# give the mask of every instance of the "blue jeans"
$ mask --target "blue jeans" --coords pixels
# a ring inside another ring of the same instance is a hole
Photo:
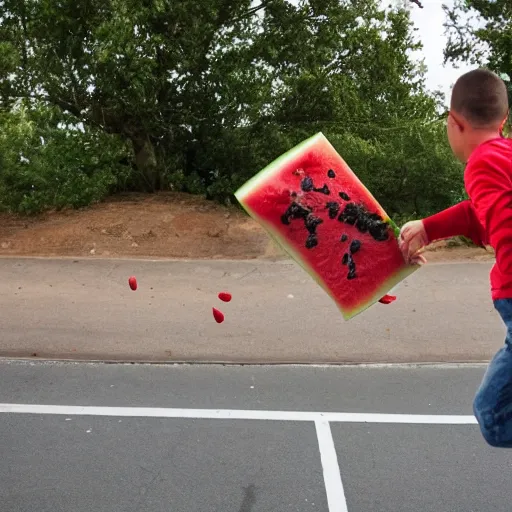
[[[512,447],[512,299],[501,299],[494,301],[494,306],[504,321],[507,331],[504,346],[495,354],[488,367],[473,402],[473,410],[483,436],[489,445],[494,447],[507,448]]]

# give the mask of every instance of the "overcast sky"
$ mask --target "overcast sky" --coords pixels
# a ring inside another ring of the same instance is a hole
[[[471,68],[461,64],[457,69],[448,64],[443,67],[443,53],[446,43],[446,38],[444,34],[444,27],[445,15],[441,5],[453,5],[453,0],[422,0],[423,9],[418,8],[415,4],[411,6],[411,17],[415,25],[418,29],[417,36],[422,40],[423,48],[422,55],[428,68],[427,79],[427,84],[430,89],[440,89],[445,93],[447,102],[449,101],[451,85],[454,83],[458,76]]]

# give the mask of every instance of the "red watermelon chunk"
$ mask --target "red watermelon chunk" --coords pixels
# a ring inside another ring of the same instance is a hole
[[[273,238],[319,283],[338,305],[345,319],[350,319],[378,301],[400,282],[419,267],[405,263],[397,242],[398,229],[380,205],[348,166],[322,133],[318,133],[295,147],[274,161],[246,183],[234,195],[251,216],[264,227]]]

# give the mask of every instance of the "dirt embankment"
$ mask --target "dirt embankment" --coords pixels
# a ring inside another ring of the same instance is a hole
[[[53,212],[30,218],[0,214],[0,256],[139,258],[231,259],[277,259],[286,257],[259,225],[238,209],[226,207],[205,200],[199,197],[176,193],[164,193],[153,195],[127,195],[115,197],[86,209]],[[426,256],[429,261],[488,260],[493,258],[492,252],[477,248],[441,242],[429,249]]]

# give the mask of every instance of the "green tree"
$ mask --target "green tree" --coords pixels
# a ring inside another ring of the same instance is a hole
[[[51,0],[4,0],[0,39],[17,50],[14,59],[17,63],[15,89],[11,94],[16,97],[36,97],[71,113],[86,124],[98,127],[109,133],[119,134],[131,141],[140,179],[138,185],[152,191],[161,187],[162,152],[172,152],[187,138],[187,127],[215,119],[217,124],[236,113],[240,105],[254,106],[255,95],[252,88],[235,87],[242,81],[249,83],[260,70],[245,57],[244,41],[252,34],[251,18],[259,9],[251,7],[251,0],[207,0],[200,2],[185,0],[178,2],[166,0],[64,0],[58,3]],[[226,47],[225,40],[239,38],[241,42]]]
[[[458,0],[452,8],[444,8],[447,15],[446,26],[449,38],[445,51],[445,61],[458,62],[467,62],[475,65],[486,66],[506,79],[509,89],[509,96],[512,101],[512,85],[510,81],[512,77],[512,2],[508,0]]]
[[[440,97],[425,90],[424,67],[409,56],[418,47],[407,11],[382,8],[379,0],[302,0],[293,3],[286,0],[203,0],[60,0],[0,0],[0,101],[5,113],[21,98],[28,110],[36,108],[58,109],[93,132],[115,135],[130,143],[135,168],[125,186],[138,190],[179,189],[227,201],[236,187],[292,145],[320,130],[324,131],[370,188],[376,187],[384,204],[393,211],[411,213],[417,208],[446,207],[457,185],[451,160],[431,171],[422,159],[430,153],[438,158],[448,156],[447,144],[434,124],[439,112]],[[402,188],[395,189],[397,179],[406,179]],[[438,182],[447,188],[435,193]]]
[[[0,187],[0,209],[22,213],[36,213],[47,208],[82,207],[102,199],[127,179],[127,167],[119,163],[130,154],[125,144],[117,138],[94,128],[77,126],[77,120],[72,115],[63,113],[59,108],[33,104],[30,109],[19,103],[9,112],[0,112]]]
[[[420,45],[415,39],[409,14],[403,10],[381,10],[376,2],[362,1],[350,6],[340,3],[332,5],[327,18],[318,25],[318,20],[312,18],[311,27],[305,27],[306,31],[317,36],[308,42],[318,51],[313,60],[307,53],[294,74],[285,75],[283,99],[276,107],[274,119],[289,137],[287,143],[291,145],[319,130],[324,132],[352,168],[392,215],[419,215],[431,213],[452,204],[460,196],[462,167],[453,157],[447,141],[444,124],[438,120],[443,107],[441,95],[426,92],[424,66],[410,58],[410,51],[420,49]],[[286,48],[284,42],[277,46]],[[284,57],[280,56],[277,61],[282,62]]]

